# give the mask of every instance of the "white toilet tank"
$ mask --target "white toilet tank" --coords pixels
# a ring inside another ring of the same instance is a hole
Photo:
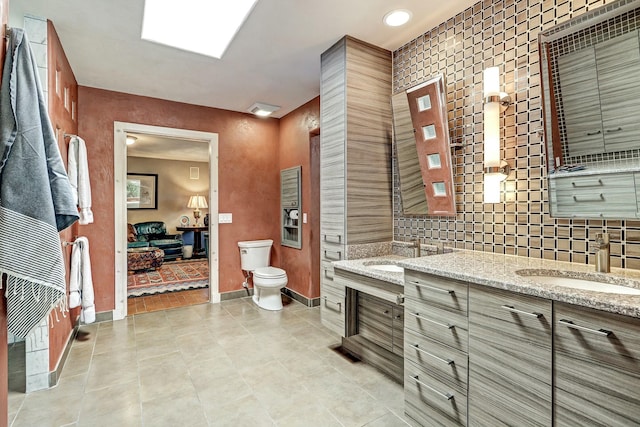
[[[247,271],[253,271],[258,268],[269,266],[270,258],[270,253],[273,240],[268,239],[268,240],[242,241],[237,243],[240,250],[241,260],[241,269]]]

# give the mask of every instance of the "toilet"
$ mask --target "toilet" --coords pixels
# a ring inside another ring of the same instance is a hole
[[[269,266],[271,247],[274,241],[268,240],[242,241],[238,243],[241,259],[241,266],[242,270],[252,273],[253,277],[254,292],[253,299],[254,303],[263,309],[275,311],[280,310],[283,308],[280,290],[287,285],[288,279],[285,271],[279,268]]]

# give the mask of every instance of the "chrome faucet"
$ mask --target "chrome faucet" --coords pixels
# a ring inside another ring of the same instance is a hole
[[[595,240],[591,247],[595,254],[595,267],[597,272],[601,272],[606,273],[610,272],[610,238],[608,233],[597,233],[595,236]]]
[[[416,257],[420,257],[421,255],[421,248],[420,239],[418,238],[419,239],[414,239],[409,242],[413,246],[409,246],[413,248],[413,256]]]

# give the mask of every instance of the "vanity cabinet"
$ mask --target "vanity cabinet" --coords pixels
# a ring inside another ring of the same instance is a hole
[[[414,422],[422,426],[467,425],[468,307],[468,283],[405,269],[405,375],[404,379],[405,397],[405,414]]]
[[[570,173],[565,176],[554,176],[549,179],[550,191],[550,202],[551,212],[554,217],[607,218],[632,218],[638,216],[637,191],[633,173],[612,173],[596,175],[577,175],[572,177]]]
[[[486,426],[521,425],[546,427],[552,425],[552,302],[545,299],[483,287],[472,286],[469,291],[469,424]]]
[[[339,41],[321,55],[320,140],[320,213],[321,259],[325,263],[349,258],[349,246],[393,241],[393,213],[391,167],[391,106],[389,100],[391,90],[391,52],[347,36]],[[337,330],[334,312],[324,308],[321,312],[323,324],[343,336],[346,330]],[[323,274],[321,278],[321,295],[326,293],[323,287],[331,285],[332,281]],[[330,314],[329,319],[325,319],[325,314]]]
[[[281,245],[299,249],[302,247],[301,218],[301,166],[281,170]]]
[[[614,426],[640,425],[640,319],[575,306],[563,303],[554,302],[555,394],[555,426],[578,426],[591,425]]]
[[[363,361],[375,367],[401,384],[403,382],[404,308],[400,305],[402,298],[403,287],[399,284],[370,277],[339,268],[335,268],[334,284],[345,290],[345,314],[344,335],[342,339],[342,349]]]

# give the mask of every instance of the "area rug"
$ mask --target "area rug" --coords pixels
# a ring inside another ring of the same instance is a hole
[[[193,261],[171,262],[163,264],[158,270],[152,270],[128,275],[127,286],[127,293],[128,297],[132,297],[199,288],[207,287],[209,283],[208,259]]]

